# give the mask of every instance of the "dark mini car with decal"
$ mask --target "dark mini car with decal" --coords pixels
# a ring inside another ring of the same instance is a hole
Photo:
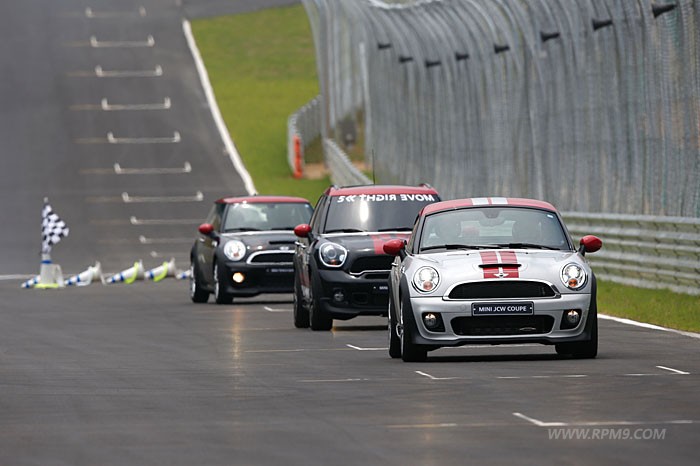
[[[440,200],[437,190],[427,185],[413,186],[368,185],[362,186],[328,188],[319,200],[310,223],[299,224],[294,230],[298,238],[295,249],[294,262],[294,323],[297,328],[310,327],[314,330],[331,330],[333,319],[345,320],[361,315],[387,315],[388,289],[387,281],[393,258],[383,252],[383,245],[387,240],[408,237],[419,211],[427,205]]]
[[[554,344],[557,353],[580,358],[593,358],[597,356],[598,336],[596,294],[596,279],[585,257],[601,248],[602,241],[594,236],[584,236],[576,247],[557,210],[549,203],[535,200],[510,198],[473,198],[435,203],[423,208],[408,243],[401,239],[387,241],[383,249],[396,257],[391,270],[388,321],[390,356],[408,361],[423,361],[429,351],[444,347],[472,344],[508,344],[531,343]]]
[[[284,196],[245,196],[218,199],[214,204],[205,222],[199,226],[199,236],[195,241],[190,254],[190,297],[194,303],[205,303],[212,293],[217,304],[230,304],[235,297],[249,297],[264,293],[290,293],[293,289],[293,261],[295,238],[294,227],[300,223],[308,222],[313,212],[312,206],[307,199]]]

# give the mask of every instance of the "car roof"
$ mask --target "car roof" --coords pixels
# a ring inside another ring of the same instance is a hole
[[[254,203],[302,203],[311,204],[308,200],[300,197],[284,196],[266,196],[251,196],[231,197],[218,199],[215,203],[222,204]]]
[[[460,199],[438,202],[426,206],[421,210],[421,215],[427,215],[438,212],[463,208],[491,206],[507,206],[537,208],[557,212],[556,208],[551,204],[547,202],[538,200],[522,198],[489,197],[487,198],[472,198]]]
[[[361,185],[359,186],[353,186],[339,187],[333,186],[327,189],[326,192],[329,196],[340,196],[368,194],[428,194],[439,195],[435,189],[428,185],[411,186],[397,185]]]

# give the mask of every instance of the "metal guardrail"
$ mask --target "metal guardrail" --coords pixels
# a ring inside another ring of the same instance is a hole
[[[327,166],[331,174],[331,179],[334,184],[342,186],[365,184],[372,184],[371,180],[353,165],[346,153],[331,139],[324,139],[323,144],[323,150]]]
[[[600,252],[587,256],[598,277],[612,281],[645,288],[663,288],[686,294],[700,295],[700,219],[693,218],[566,212],[563,216],[571,233],[576,237],[588,234],[595,234],[603,239],[604,245]]]
[[[288,161],[291,171],[294,173],[297,168],[295,147],[294,140],[295,135],[300,138],[301,144],[301,166],[302,172],[305,163],[304,156],[304,149],[314,140],[320,136],[321,132],[320,96],[317,96],[298,110],[288,118],[287,127],[287,139]]]

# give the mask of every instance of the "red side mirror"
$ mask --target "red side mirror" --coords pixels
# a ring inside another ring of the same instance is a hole
[[[404,250],[405,246],[405,241],[402,239],[394,239],[388,241],[383,244],[383,249],[385,253],[389,255],[396,256],[400,254]]]
[[[214,228],[212,224],[207,223],[203,223],[198,227],[198,231],[203,235],[207,236],[211,235],[214,230]]]
[[[595,236],[591,235],[587,235],[581,238],[580,243],[586,253],[593,253],[601,249],[602,245],[602,240]]]
[[[294,229],[294,232],[297,237],[304,238],[308,237],[309,233],[311,230],[311,228],[309,224],[299,224],[301,225],[297,225]]]

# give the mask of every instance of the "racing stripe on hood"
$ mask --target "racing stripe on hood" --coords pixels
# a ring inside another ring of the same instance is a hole
[[[514,251],[482,251],[480,253],[482,260],[483,278],[487,279],[504,278],[519,278],[518,265],[512,265],[517,263],[517,257]]]

